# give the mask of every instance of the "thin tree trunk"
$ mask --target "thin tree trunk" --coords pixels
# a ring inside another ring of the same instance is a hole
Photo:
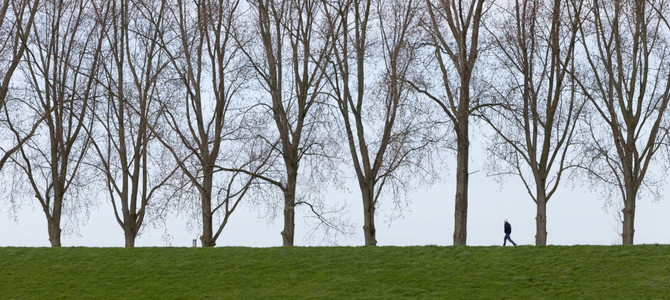
[[[54,201],[54,212],[50,212],[48,207],[45,208],[45,213],[47,221],[49,240],[52,247],[61,247],[61,240],[60,217],[60,209],[57,210],[55,204],[56,206],[57,201]]]
[[[455,205],[454,216],[454,223],[453,245],[465,245],[467,237],[468,190],[469,170],[468,164],[469,160],[469,87],[469,74],[463,74],[462,76],[467,78],[462,79],[461,86],[461,95],[459,100],[458,117],[458,122],[456,127],[457,135],[457,164]]]
[[[211,166],[203,168],[205,174],[203,180],[201,195],[201,206],[203,231],[200,239],[203,247],[215,247],[215,242],[213,239],[213,227],[211,198],[213,182],[213,174]]]
[[[48,228],[49,240],[52,247],[61,247],[61,230],[60,226],[61,222],[62,207],[63,201],[63,187],[56,181],[54,184],[53,210],[50,213],[48,207],[45,208],[45,212],[48,223]]]
[[[288,176],[287,181],[286,190],[284,194],[285,203],[284,208],[284,227],[281,233],[283,242],[283,246],[287,247],[294,246],[295,222],[295,200],[297,181],[297,171],[298,173],[297,165],[291,163],[287,163],[287,172]]]
[[[623,222],[622,243],[625,245],[630,245],[634,244],[634,225],[636,204],[635,203],[636,195],[636,191],[628,190],[626,199],[622,210],[623,216]]]
[[[284,217],[284,227],[281,233],[284,247],[289,247],[294,246],[295,220],[295,212],[294,208],[295,204],[295,197],[293,193],[287,191],[285,194]]]
[[[542,246],[546,245],[547,235],[546,227],[547,221],[547,214],[546,209],[547,201],[544,189],[543,191],[538,190],[537,197],[537,202],[536,204],[537,208],[536,215],[536,229],[535,242],[536,246]]]
[[[362,188],[363,194],[363,201],[364,223],[363,230],[364,228],[365,246],[377,246],[376,231],[374,218],[375,212],[375,207],[373,204],[373,198],[372,190],[370,187]]]
[[[457,164],[455,205],[454,216],[454,224],[453,245],[465,245],[467,237],[467,222],[468,200],[468,181],[469,177],[468,170],[469,148],[469,140],[467,130],[467,122],[459,124],[460,132],[459,131],[457,150]],[[465,130],[461,128],[465,126]]]

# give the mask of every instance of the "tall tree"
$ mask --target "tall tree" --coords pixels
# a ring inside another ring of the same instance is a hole
[[[584,104],[575,94],[575,85],[571,78],[571,74],[577,36],[582,9],[582,2],[568,0],[532,1],[518,0],[500,9],[497,15],[500,19],[500,23],[492,23],[491,30],[495,47],[492,52],[496,59],[495,67],[508,75],[502,77],[498,71],[493,81],[499,105],[483,110],[483,118],[497,134],[489,150],[500,175],[513,174],[520,177],[529,195],[536,204],[536,245],[546,245],[547,235],[547,203],[557,190],[564,172],[569,166],[567,154],[572,145],[578,117]]]
[[[184,1],[178,0],[176,4],[167,6],[172,29],[160,36],[170,60],[175,77],[174,83],[179,91],[180,103],[164,102],[165,110],[164,120],[176,140],[172,141],[167,133],[156,135],[172,155],[190,184],[197,191],[202,230],[200,238],[203,247],[213,247],[232,214],[252,186],[254,177],[233,168],[223,169],[225,163],[245,167],[256,172],[268,162],[256,153],[243,151],[244,142],[235,143],[242,131],[246,131],[244,114],[240,112],[244,103],[240,91],[249,79],[238,45],[234,38],[239,25],[237,21],[241,1],[215,0]],[[151,131],[160,131],[154,127]]]
[[[623,225],[622,238],[623,244],[633,244],[636,204],[642,189],[652,184],[648,176],[657,158],[657,152],[668,139],[668,127],[666,123],[666,111],[670,97],[670,70],[669,66],[670,50],[667,45],[669,28],[666,18],[669,7],[667,1],[612,1],[594,0],[588,2],[589,16],[580,29],[580,37],[584,55],[584,63],[587,69],[577,74],[578,83],[591,105],[594,115],[585,119],[588,131],[592,138],[585,148],[587,155],[582,166],[595,180],[616,188],[623,203]]]
[[[15,125],[10,117],[11,115],[5,106],[9,93],[12,78],[19,65],[27,47],[28,39],[33,27],[35,16],[39,7],[39,0],[32,1],[20,0],[4,0],[0,5],[0,110],[5,110],[6,119],[4,121],[11,131],[16,136],[17,142],[10,145],[8,149],[0,148],[2,152],[0,159],[0,171],[11,155],[18,151],[23,143],[25,143],[35,132],[43,119],[38,117],[26,134],[21,134],[19,129]]]
[[[375,213],[384,190],[392,189],[394,198],[398,198],[405,180],[419,177],[416,173],[412,176],[403,176],[398,173],[418,164],[423,156],[416,154],[431,144],[420,131],[420,114],[413,110],[411,88],[407,82],[406,77],[415,61],[418,45],[417,24],[419,11],[415,1],[399,1],[345,0],[338,3],[338,13],[341,18],[341,31],[338,37],[332,61],[333,72],[328,78],[341,115],[361,195],[363,207],[365,245],[372,246],[377,244],[376,236]],[[372,46],[378,37],[381,47]],[[375,66],[382,68],[381,73]]]
[[[469,134],[470,116],[480,107],[479,103],[480,99],[471,97],[473,73],[480,50],[480,31],[484,9],[484,0],[457,1],[449,0],[426,0],[427,20],[423,26],[429,35],[429,41],[440,76],[439,89],[435,91],[430,88],[430,80],[420,80],[413,83],[414,87],[434,102],[445,114],[452,125],[456,138],[457,161],[456,170],[456,184],[453,245],[465,245],[467,236],[468,186],[469,173],[468,169],[470,142]]]
[[[101,33],[105,30],[104,25],[96,18],[92,8],[93,1],[81,0],[49,1],[44,3],[37,16],[30,44],[27,49],[25,74],[30,80],[32,96],[32,107],[36,115],[45,116],[45,121],[35,137],[21,147],[20,158],[13,159],[25,173],[46,218],[50,243],[54,247],[61,247],[61,218],[66,199],[70,206],[82,205],[74,193],[67,195],[70,189],[85,186],[87,180],[83,166],[83,161],[90,143],[88,136],[84,132],[84,127],[92,125],[89,115],[96,97],[95,80],[100,62],[102,41]]]
[[[322,152],[323,145],[317,141],[321,126],[325,117],[319,103],[324,97],[321,92],[323,88],[327,61],[332,52],[333,44],[333,32],[335,25],[325,19],[324,14],[330,7],[326,2],[319,0],[291,0],[287,1],[267,0],[255,0],[249,2],[254,9],[257,35],[244,51],[257,74],[261,85],[269,93],[270,103],[267,107],[274,121],[278,137],[278,146],[273,149],[280,154],[284,167],[278,179],[266,178],[283,192],[283,205],[284,227],[281,233],[283,246],[293,246],[295,233],[295,207],[300,204],[312,205],[305,201],[296,201],[297,182],[301,163],[305,157],[317,155]],[[256,42],[261,49],[251,48]]]
[[[94,113],[98,126],[92,133],[93,148],[98,155],[100,162],[98,166],[105,179],[108,195],[114,210],[115,217],[124,234],[126,247],[134,247],[136,238],[145,221],[148,207],[158,191],[177,169],[164,157],[159,154],[163,152],[150,127],[157,127],[161,116],[160,106],[161,90],[167,87],[164,82],[166,66],[170,63],[159,44],[161,31],[165,30],[163,22],[167,3],[163,1],[112,0],[104,3],[95,10],[100,20],[107,16],[108,29],[104,34],[105,39],[104,52],[107,59],[102,62],[102,73],[99,80],[107,93]]]

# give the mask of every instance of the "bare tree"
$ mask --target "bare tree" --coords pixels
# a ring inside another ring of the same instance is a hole
[[[314,208],[308,201],[296,201],[297,182],[301,162],[307,157],[315,157],[323,152],[324,145],[318,141],[325,118],[324,111],[319,103],[325,97],[321,93],[324,83],[327,61],[332,52],[335,25],[322,17],[329,8],[326,2],[319,0],[297,1],[256,0],[249,2],[254,9],[257,35],[253,40],[244,42],[246,55],[258,75],[260,83],[270,96],[271,104],[265,106],[272,115],[278,136],[278,146],[273,150],[280,154],[285,169],[275,177],[264,178],[283,192],[283,205],[284,227],[281,233],[284,246],[293,246],[295,233],[295,207],[300,204],[309,205],[314,212]],[[260,50],[252,47],[254,42],[260,44]]]
[[[3,152],[0,158],[0,171],[11,155],[18,151],[23,143],[25,143],[36,131],[43,118],[37,118],[25,135],[21,134],[10,118],[10,114],[5,107],[9,93],[11,81],[14,73],[18,67],[27,47],[28,39],[33,27],[34,21],[39,5],[39,0],[34,1],[16,0],[4,0],[0,5],[0,110],[6,110],[6,118],[4,122],[17,137],[16,143],[12,143],[8,149],[0,148]]]
[[[495,47],[493,52],[498,62],[494,68],[505,71],[508,76],[500,76],[499,71],[494,79],[505,78],[494,83],[498,105],[483,111],[483,118],[497,134],[489,149],[496,168],[500,171],[497,175],[511,174],[519,176],[532,200],[536,203],[536,245],[546,245],[547,203],[558,188],[564,171],[569,167],[567,154],[572,144],[578,118],[584,103],[575,93],[575,85],[571,78],[570,73],[573,65],[576,41],[582,9],[582,1],[530,1],[518,0],[500,9],[497,15],[501,22],[492,24],[491,29]]]
[[[413,86],[430,99],[444,112],[451,123],[456,136],[457,159],[456,174],[456,186],[453,241],[454,245],[465,245],[467,236],[468,182],[469,175],[468,170],[470,141],[469,136],[470,115],[481,107],[479,98],[471,96],[473,73],[480,49],[479,41],[480,37],[480,29],[484,12],[484,0],[459,1],[447,0],[426,0],[426,9],[428,13],[428,17],[423,26],[429,35],[429,44],[434,49],[433,53],[440,77],[440,89],[432,91],[430,79],[424,79],[414,80]]]
[[[668,130],[665,117],[670,95],[668,32],[670,28],[666,19],[669,7],[667,1],[612,1],[594,0],[588,2],[589,17],[580,29],[580,36],[586,69],[576,75],[580,87],[590,103],[593,114],[584,120],[592,140],[585,146],[586,158],[581,166],[594,180],[616,188],[623,203],[623,225],[622,238],[623,244],[633,244],[636,203],[643,188],[653,186],[650,170],[654,168],[658,150],[667,142]]]
[[[392,189],[392,198],[397,199],[409,180],[420,177],[421,171],[405,177],[399,174],[404,170],[419,166],[423,157],[418,153],[427,148],[431,141],[425,139],[421,129],[421,114],[414,110],[412,92],[406,77],[415,61],[418,38],[417,24],[419,9],[414,1],[374,1],[347,0],[337,3],[342,28],[338,38],[332,60],[333,74],[329,76],[329,81],[340,112],[361,194],[363,206],[365,246],[373,246],[377,244],[376,236],[375,213],[384,190]],[[379,47],[373,46],[376,38],[380,40]],[[379,88],[370,89],[371,83]]]
[[[74,191],[86,185],[88,179],[82,166],[89,144],[89,137],[83,132],[85,127],[90,127],[92,123],[88,115],[93,106],[96,95],[95,80],[100,60],[102,40],[101,34],[104,30],[104,24],[93,15],[92,2],[84,0],[46,1],[39,11],[27,51],[25,74],[30,80],[32,96],[30,104],[36,115],[45,116],[45,123],[34,137],[20,148],[20,156],[13,161],[24,171],[47,220],[50,244],[54,247],[61,247],[61,219],[65,205],[80,206],[84,204]]]
[[[160,39],[167,2],[114,0],[105,2],[101,7],[96,7],[97,14],[100,19],[107,17],[108,29],[105,33],[105,52],[108,59],[102,62],[103,73],[100,77],[100,83],[106,91],[106,101],[101,101],[95,113],[95,118],[99,126],[92,133],[93,148],[98,155],[100,161],[97,165],[106,182],[108,194],[117,221],[124,233],[126,247],[134,247],[136,238],[144,222],[148,207],[157,193],[178,169],[175,163],[170,164],[168,158],[161,156],[162,145],[156,141],[154,134],[149,128],[157,128],[161,116],[160,105],[161,89],[165,89],[164,74],[169,61],[160,46]]]
[[[160,37],[170,59],[173,71],[177,77],[174,83],[183,98],[181,104],[165,102],[165,120],[176,140],[172,141],[167,133],[157,136],[176,160],[182,172],[198,195],[202,226],[201,244],[205,247],[213,247],[233,212],[253,185],[255,177],[243,172],[260,173],[267,162],[267,157],[259,154],[253,141],[249,142],[241,133],[254,130],[247,126],[240,92],[249,79],[248,72],[234,37],[237,30],[240,1],[212,0],[199,0],[193,2],[178,0],[176,6],[168,5],[172,28]],[[251,150],[246,152],[244,147],[249,145]]]

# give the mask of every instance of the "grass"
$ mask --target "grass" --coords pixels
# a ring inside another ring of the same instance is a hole
[[[303,299],[308,298],[331,299],[353,298],[380,299],[403,298],[432,299],[568,299],[670,299],[670,245],[638,245],[634,246],[460,247],[399,247],[247,248],[131,248],[0,248],[0,299],[90,298],[99,299],[155,299]]]

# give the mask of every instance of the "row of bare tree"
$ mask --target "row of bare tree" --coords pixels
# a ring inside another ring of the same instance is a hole
[[[2,132],[0,170],[13,187],[10,202],[17,206],[23,195],[34,195],[46,216],[51,246],[61,246],[62,216],[77,221],[103,192],[125,236],[126,247],[132,247],[144,224],[175,212],[198,215],[202,246],[214,246],[238,205],[244,201],[263,207],[283,209],[283,246],[294,246],[296,207],[305,207],[325,232],[343,233],[346,227],[335,206],[321,200],[330,183],[337,185],[344,165],[355,174],[363,205],[365,245],[376,245],[375,215],[381,201],[401,201],[408,190],[437,180],[446,148],[456,152],[456,186],[453,243],[466,245],[467,230],[470,122],[481,121],[483,133],[490,133],[491,176],[518,175],[537,207],[536,245],[546,245],[547,204],[568,174],[598,184],[607,199],[616,196],[622,200],[623,244],[633,244],[635,205],[646,190],[657,197],[668,157],[662,155],[668,140],[667,106],[670,95],[670,24],[666,18],[670,5],[662,0],[621,1],[613,0],[323,0],[4,0],[0,9],[0,128]]]

